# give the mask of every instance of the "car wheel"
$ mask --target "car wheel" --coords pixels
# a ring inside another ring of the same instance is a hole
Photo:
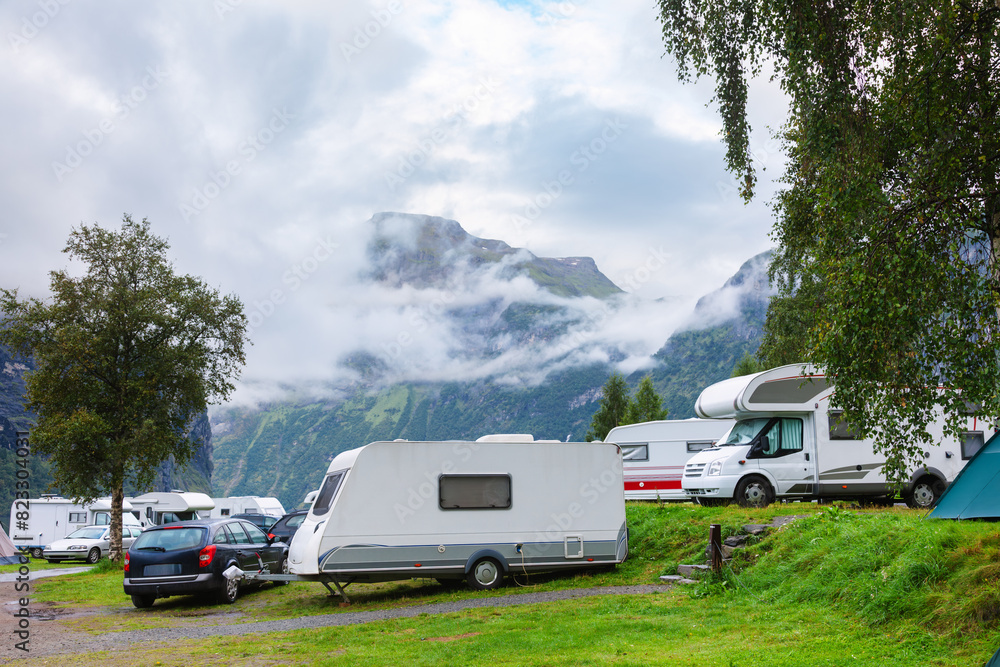
[[[93,547],[89,552],[86,561],[87,563],[94,564],[100,560],[101,556],[101,550],[97,547]]]
[[[231,604],[235,602],[239,594],[239,580],[224,577],[223,587],[218,591],[217,598],[218,602],[226,604]]]
[[[764,478],[757,476],[749,476],[742,479],[738,484],[735,490],[735,500],[741,507],[762,508],[767,506],[774,500],[774,492],[769,483]]]
[[[503,578],[503,574],[500,564],[493,558],[486,557],[480,559],[474,563],[467,576],[467,582],[470,587],[476,590],[489,590],[497,588],[501,585]]]
[[[281,574],[289,574],[289,568],[288,563],[287,556],[282,556],[277,572]],[[275,586],[279,586],[286,585],[289,581],[279,581],[281,580],[273,582]]]
[[[137,608],[148,608],[154,605],[155,597],[151,595],[132,595],[131,598],[133,605]]]

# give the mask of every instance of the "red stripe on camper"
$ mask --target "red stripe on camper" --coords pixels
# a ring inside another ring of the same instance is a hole
[[[682,488],[680,480],[646,480],[626,481],[623,488],[627,491],[654,490],[679,490]]]

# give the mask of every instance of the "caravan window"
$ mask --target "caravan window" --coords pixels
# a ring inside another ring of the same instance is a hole
[[[511,505],[511,475],[442,475],[439,479],[439,506],[443,509],[509,509]]]
[[[984,432],[966,432],[961,435],[961,445],[962,459],[965,460],[971,459],[984,445]]]
[[[634,445],[622,445],[621,448],[623,461],[647,461],[649,460],[647,444],[636,444]]]
[[[852,431],[850,423],[843,417],[843,410],[828,410],[829,430],[829,440],[856,440],[858,439]]]
[[[314,516],[322,516],[328,512],[345,475],[347,471],[342,470],[331,473],[326,477],[314,503],[311,511]]]

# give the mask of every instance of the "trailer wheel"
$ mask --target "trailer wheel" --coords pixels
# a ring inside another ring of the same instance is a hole
[[[763,508],[769,505],[774,499],[774,492],[767,480],[758,476],[753,475],[743,478],[737,485],[735,491],[735,499],[738,504],[743,507]]]
[[[919,509],[928,509],[934,506],[944,492],[945,488],[943,482],[935,477],[931,476],[925,476],[917,481],[912,490],[905,498],[905,502],[909,507]]]
[[[88,553],[87,557],[86,562],[90,564],[95,564],[100,560],[101,554],[101,550],[97,547],[93,547]]]
[[[43,549],[39,548],[32,548],[30,551],[30,555],[34,558],[39,558],[39,559],[43,557]]]
[[[154,603],[156,597],[149,595],[132,595],[131,598],[133,605],[137,608],[150,608]]]
[[[499,563],[493,558],[486,557],[480,559],[474,563],[467,576],[467,582],[470,587],[476,590],[491,590],[499,587],[503,579],[502,569]]]

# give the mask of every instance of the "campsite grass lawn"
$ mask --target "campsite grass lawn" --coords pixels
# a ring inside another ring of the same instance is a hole
[[[780,513],[807,517],[751,544],[733,563],[733,569],[704,583],[641,596],[609,596],[496,609],[480,609],[346,627],[270,634],[172,643],[168,648],[130,649],[131,662],[117,662],[114,654],[86,657],[104,664],[256,664],[555,664],[798,665],[982,665],[1000,644],[1000,530],[996,524],[922,520],[924,513],[905,509],[862,511],[844,505],[784,504],[761,510],[646,504],[629,504],[630,559],[614,571],[570,576],[532,576],[526,588],[513,583],[496,591],[449,590],[427,579],[348,588],[353,604],[343,607],[318,583],[298,583],[249,591],[233,605],[216,605],[190,595],[157,601],[152,609],[134,610],[121,588],[121,572],[103,566],[91,572],[37,580],[32,599],[66,607],[89,606],[99,612],[64,621],[75,630],[93,633],[163,627],[223,624],[380,609],[565,588],[655,583],[682,562],[703,562],[709,523],[721,523],[726,536],[748,523],[768,523]]]

